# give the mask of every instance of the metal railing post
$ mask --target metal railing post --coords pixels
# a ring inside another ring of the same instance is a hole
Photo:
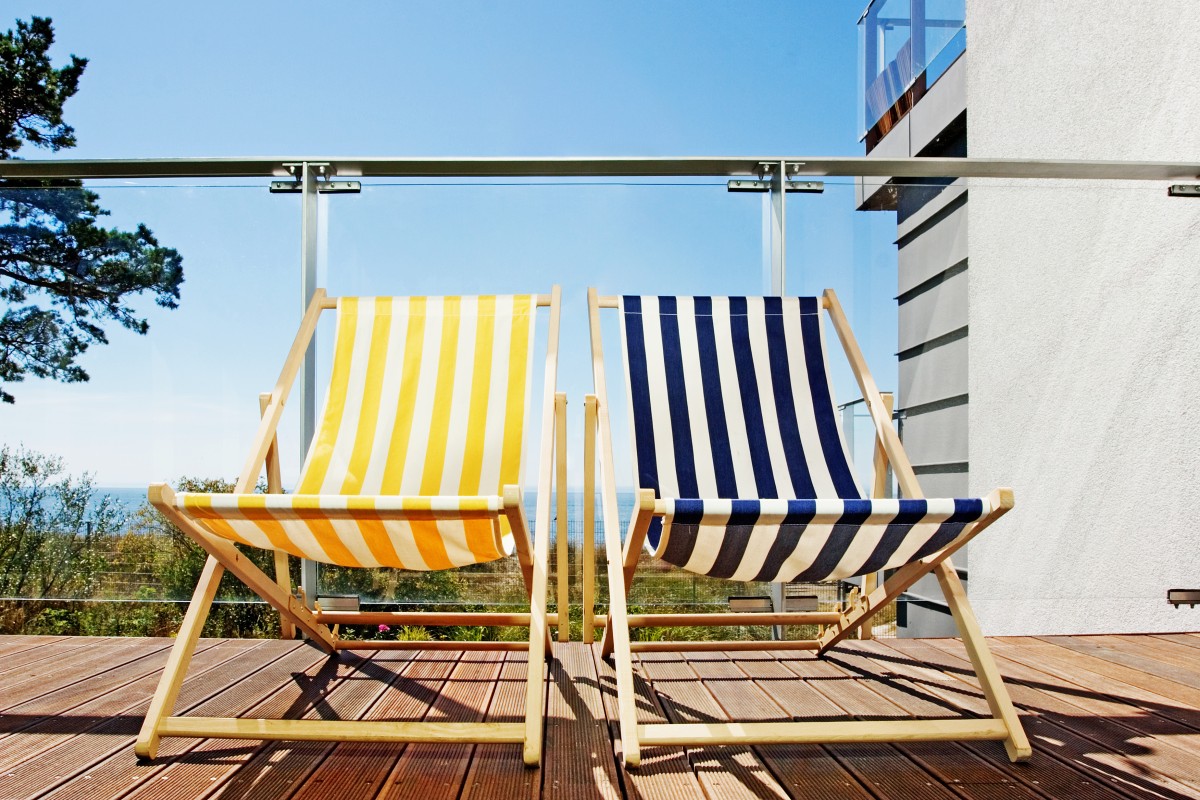
[[[771,163],[763,162],[762,168],[771,172],[763,178],[771,180],[768,194],[764,195],[764,236],[769,232],[769,249],[764,241],[764,258],[769,257],[769,283],[764,287],[766,295],[781,296],[785,293],[786,261],[786,224],[787,164],[783,161]],[[784,609],[784,583],[774,581],[771,585],[771,595],[773,607],[776,613]],[[784,639],[784,630],[781,624],[772,627],[772,639],[779,640]]]
[[[786,239],[786,161],[774,162],[761,162],[760,167],[762,180],[769,181],[769,189],[763,196],[763,294],[782,296],[785,291]]]
[[[316,166],[308,161],[299,165],[301,188],[301,314],[307,309],[318,286],[319,220]],[[301,425],[301,437],[300,458],[302,464],[315,432],[316,374],[316,341],[315,336],[305,355],[303,366],[299,376],[299,406]],[[301,585],[307,605],[312,608],[317,598],[318,582],[318,563],[304,558],[301,563]]]

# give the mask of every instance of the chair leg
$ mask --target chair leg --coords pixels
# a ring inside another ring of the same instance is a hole
[[[968,600],[964,586],[948,560],[938,564],[934,571],[944,594],[992,714],[1005,725],[1009,735],[1004,744],[1010,760],[1016,762],[1028,760],[1031,756],[1031,746]]]
[[[609,553],[622,553],[620,570],[622,591],[622,613],[627,613],[625,604],[628,598],[628,591],[636,572],[639,556],[642,551],[653,515],[655,496],[653,490],[638,490],[638,500],[634,515],[630,522],[629,531],[622,549],[608,550]],[[602,657],[606,658],[613,653],[613,636],[611,623],[606,629],[602,644]],[[606,549],[612,546],[606,541]],[[610,570],[610,583],[612,574]]]
[[[542,751],[546,696],[545,677],[545,663],[552,657],[552,643],[547,616],[548,564],[549,550],[548,537],[541,537],[535,547],[531,541],[528,522],[521,499],[521,492],[517,486],[505,486],[504,490],[505,514],[512,532],[530,605],[529,636],[523,760],[527,766],[539,765]]]
[[[547,573],[544,560],[535,562],[533,579],[527,681],[525,716],[526,730],[523,757],[526,766],[536,766],[541,762],[546,696],[545,673],[552,649],[546,611]]]
[[[618,708],[623,760],[628,767],[637,767],[640,763],[640,745],[637,734],[636,693],[634,686],[627,605],[627,591],[637,559],[652,517],[654,502],[654,492],[641,489],[637,506],[623,552],[614,526],[605,525],[609,595],[609,611],[602,647],[602,655],[615,654],[614,667],[616,673]]]
[[[160,741],[159,728],[163,719],[170,716],[178,696],[180,689],[225,568],[213,557],[209,555],[196,587],[135,744],[135,753],[141,759],[153,759],[157,753]]]

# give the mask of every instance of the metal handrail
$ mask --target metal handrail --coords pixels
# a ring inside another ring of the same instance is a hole
[[[789,176],[862,177],[866,176],[911,177],[1118,180],[1195,180],[1200,178],[1200,162],[987,158],[752,157],[313,157],[276,157],[0,160],[0,178],[67,178],[90,179],[119,178],[288,177],[299,164],[328,165],[327,176],[429,178],[499,177],[520,178],[555,177],[729,177],[762,175],[764,165],[787,164]]]

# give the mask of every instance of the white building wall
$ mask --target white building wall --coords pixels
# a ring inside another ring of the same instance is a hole
[[[1200,586],[1200,199],[1167,198],[1164,185],[1054,182],[1014,187],[1012,181],[972,180],[969,189],[969,410],[971,489],[981,493],[1001,484],[1015,487],[1016,510],[972,544],[970,597],[989,635],[1200,630],[1200,609],[1174,609],[1165,602],[1167,588]],[[1130,3],[1125,0],[968,0],[968,123],[970,156],[1200,161],[1200,3],[1190,0]]]

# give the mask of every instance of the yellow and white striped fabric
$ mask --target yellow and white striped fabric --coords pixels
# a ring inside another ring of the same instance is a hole
[[[330,388],[297,489],[294,495],[223,495],[178,493],[176,506],[210,532],[232,540],[337,565],[433,570],[487,562],[512,553],[513,544],[498,492],[506,485],[520,483],[524,417],[529,395],[536,303],[533,296],[483,296],[475,297],[344,297],[338,299],[338,319]]]

